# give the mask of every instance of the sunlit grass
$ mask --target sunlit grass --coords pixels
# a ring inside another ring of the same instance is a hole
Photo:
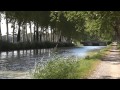
[[[78,58],[77,59],[75,58],[70,57],[66,59],[61,57],[62,58],[54,58],[54,60],[50,60],[46,65],[37,67],[34,73],[33,74],[33,78],[40,79],[80,79],[87,78],[92,72],[100,62],[100,58],[104,56],[106,51],[111,48],[110,47],[109,45],[108,47],[103,49],[98,52],[93,52],[88,54],[88,56],[86,56],[86,57],[82,59]]]

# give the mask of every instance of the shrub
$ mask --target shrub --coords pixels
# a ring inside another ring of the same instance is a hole
[[[65,59],[63,58],[55,58],[54,60],[50,60],[46,65],[42,66],[38,66],[35,71],[33,75],[35,77],[33,78],[42,79],[63,79],[76,78],[77,76],[77,74],[75,73],[77,69],[79,66],[79,65],[78,61],[74,61],[74,59],[70,58]]]

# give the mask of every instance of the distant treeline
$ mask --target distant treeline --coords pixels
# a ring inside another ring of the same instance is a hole
[[[48,48],[52,48],[56,47],[57,44],[57,47],[71,47],[75,45],[71,43],[67,43],[63,42],[65,43],[61,42],[56,43],[58,42],[48,42],[50,41],[42,42],[36,42],[32,43],[28,42],[24,43],[26,42],[22,43],[24,42],[18,43],[12,43],[4,41],[0,41],[0,51],[6,51],[17,50],[21,50],[34,49],[41,49]]]

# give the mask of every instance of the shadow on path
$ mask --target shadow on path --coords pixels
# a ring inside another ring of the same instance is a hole
[[[117,44],[113,44],[111,49],[108,55],[104,56],[101,60],[102,61],[100,65],[99,64],[97,68],[93,73],[88,79],[120,79],[120,51],[118,50],[117,49]]]

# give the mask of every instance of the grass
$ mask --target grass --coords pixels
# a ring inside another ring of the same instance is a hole
[[[102,58],[108,50],[109,48],[110,50],[110,46],[106,47],[108,48],[105,48],[98,52],[89,53],[88,56],[87,56],[83,59],[77,58],[76,60],[74,57],[70,57],[66,59],[64,58],[54,58],[54,60],[50,60],[46,65],[42,66],[38,66],[35,70],[33,74],[33,78],[38,79],[83,79],[89,77],[90,75],[96,67],[100,62],[100,58]]]

